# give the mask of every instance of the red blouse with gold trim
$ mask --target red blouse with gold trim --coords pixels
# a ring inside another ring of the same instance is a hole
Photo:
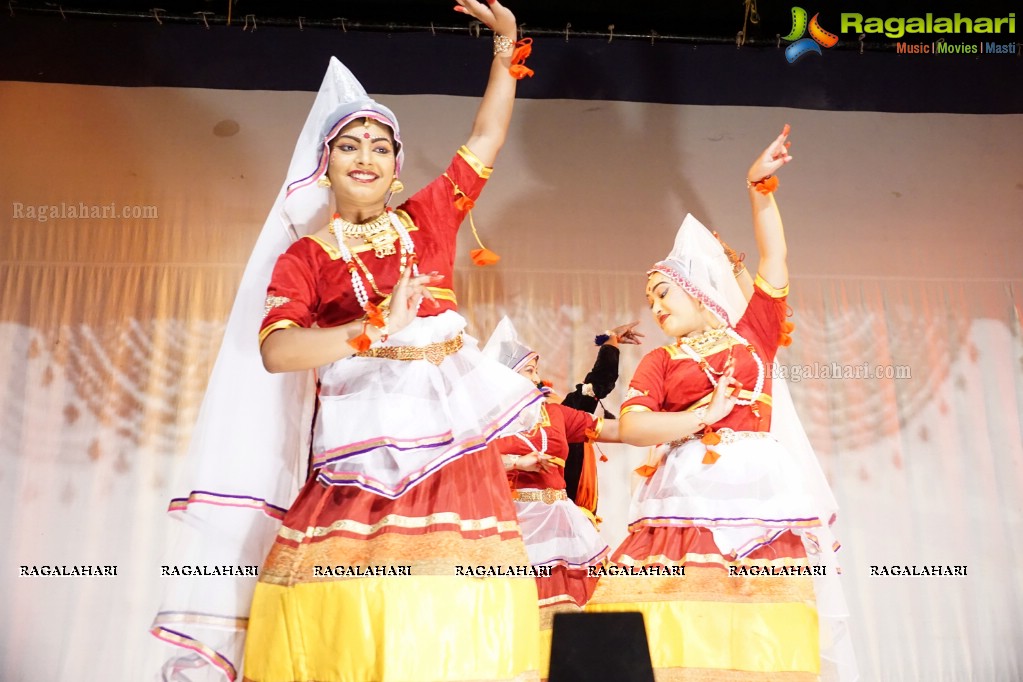
[[[361,318],[364,314],[356,298],[347,266],[336,247],[316,237],[306,236],[298,240],[277,260],[267,292],[266,315],[261,326],[260,343],[274,330],[288,327],[337,326]],[[446,171],[398,207],[396,213],[413,240],[420,273],[437,272],[443,275],[449,287],[453,276],[457,232],[467,213],[466,202],[456,201],[464,195],[476,201],[491,173],[464,145],[452,160]],[[374,276],[377,289],[387,295],[398,281],[401,258],[398,254],[377,258],[372,248],[359,246],[351,250]],[[425,317],[457,309],[455,297],[449,288],[430,289],[440,307],[422,306],[418,314]],[[385,299],[374,291],[361,268],[360,273],[371,302],[378,305]],[[396,243],[399,236],[395,230],[393,236]]]
[[[714,388],[705,372],[691,356],[677,344],[656,348],[643,358],[630,384],[627,400],[623,403],[622,416],[631,411],[679,412],[706,405]],[[725,427],[738,431],[770,431],[771,399],[771,364],[777,352],[783,323],[789,311],[785,300],[789,289],[775,289],[758,276],[746,311],[735,326],[735,331],[754,347],[763,364],[765,375],[761,398],[754,405],[738,405],[723,419],[712,426],[719,428]],[[745,346],[726,334],[713,332],[691,340],[689,347],[707,361],[716,379],[723,370],[730,352],[735,361],[735,378],[744,386],[739,398],[748,399],[757,382],[758,368],[752,354]]]
[[[535,472],[515,470],[507,472],[509,482],[514,489],[534,488],[564,490],[566,486],[564,475],[564,461],[569,451],[569,443],[581,443],[589,440],[589,433],[595,433],[600,419],[588,413],[558,404],[545,404],[542,409],[541,423],[531,431],[495,440],[495,446],[502,455],[525,455],[535,451],[542,451],[544,434],[546,434],[546,453],[552,457],[554,466],[548,470]]]

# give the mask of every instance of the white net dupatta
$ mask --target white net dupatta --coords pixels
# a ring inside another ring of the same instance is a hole
[[[162,563],[172,569],[165,578],[167,589],[150,632],[178,648],[170,649],[160,677],[163,681],[240,680],[245,634],[257,573],[271,547],[283,516],[306,479],[314,398],[313,371],[270,374],[263,368],[257,337],[265,312],[266,291],[275,262],[293,241],[328,221],[332,198],[329,190],[316,184],[326,168],[326,132],[354,112],[376,118],[394,118],[387,109],[368,99],[362,86],[340,62],[333,58],[299,137],[285,182],[266,220],[244,272],[196,424],[188,454],[187,481],[169,507],[171,516],[185,523],[176,525],[176,537]],[[194,576],[195,571],[214,574]]]

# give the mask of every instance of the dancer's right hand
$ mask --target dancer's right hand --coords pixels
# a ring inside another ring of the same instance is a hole
[[[519,457],[516,463],[515,468],[522,471],[537,472],[545,472],[551,469],[554,465],[550,462],[551,456],[545,453],[535,452]]]
[[[438,284],[443,281],[444,277],[436,273],[432,273],[411,277],[411,267],[406,267],[400,279],[392,291],[387,322],[387,328],[388,334],[394,334],[403,329],[414,320],[421,304],[437,306],[436,302],[427,286]]]
[[[711,425],[726,417],[735,407],[739,392],[743,385],[734,376],[734,359],[730,358],[726,363],[724,373],[719,377],[706,412],[704,414],[704,421],[707,425]]]

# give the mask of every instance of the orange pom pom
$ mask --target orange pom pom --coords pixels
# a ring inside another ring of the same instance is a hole
[[[651,477],[657,470],[657,466],[646,465],[642,465],[634,470],[635,473],[642,477],[647,478]]]
[[[711,465],[715,463],[720,457],[719,453],[709,449],[708,448],[701,462],[706,465]]]
[[[781,324],[781,330],[779,336],[779,346],[787,346],[791,345],[792,341],[790,334],[796,326],[792,323],[784,320]]]
[[[470,250],[470,256],[474,264],[482,267],[494,264],[500,260],[500,256],[488,249],[484,248]]]
[[[701,442],[705,445],[718,445],[721,441],[721,436],[717,433],[713,431],[709,431],[701,438]]]
[[[460,211],[468,211],[475,207],[475,202],[471,198],[463,194],[455,200],[455,207]]]
[[[366,334],[364,330],[360,335],[348,341],[348,344],[358,352],[363,352],[369,349],[373,341]]]
[[[383,314],[383,309],[371,302],[368,302],[364,308],[367,314],[367,323],[377,328],[385,327],[386,321]]]
[[[609,461],[606,455],[602,454],[601,455],[599,459],[601,462],[605,462]]]

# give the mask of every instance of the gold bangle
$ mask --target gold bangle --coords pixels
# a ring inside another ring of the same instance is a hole
[[[515,41],[507,36],[501,35],[494,33],[494,56],[497,56],[501,54],[506,53],[512,50],[515,44]]]

